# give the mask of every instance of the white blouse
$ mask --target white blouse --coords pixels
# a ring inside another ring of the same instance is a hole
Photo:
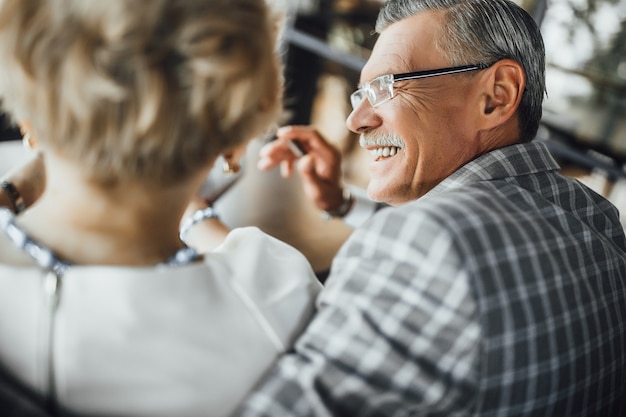
[[[181,266],[129,267],[103,266],[71,266],[62,278],[57,309],[51,310],[45,282],[45,273],[0,233],[0,365],[43,396],[53,395],[56,402],[74,412],[114,416],[228,416],[278,356],[289,348],[314,311],[314,300],[321,287],[305,257],[295,249],[253,227],[234,229],[222,245],[200,261]]]

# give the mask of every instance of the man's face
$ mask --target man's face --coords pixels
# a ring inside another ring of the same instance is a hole
[[[375,153],[370,168],[369,196],[375,200],[397,205],[419,198],[461,166],[480,154],[475,119],[480,94],[475,78],[457,74],[403,81],[394,83],[394,98],[374,108],[366,98],[352,113],[346,122],[350,130],[361,135],[362,146]],[[382,32],[361,75],[361,82],[368,82],[381,75],[443,68],[451,66],[435,47],[435,40],[440,27],[440,15],[436,12],[426,12],[393,24]],[[384,137],[395,137],[398,147],[384,147],[377,139]]]

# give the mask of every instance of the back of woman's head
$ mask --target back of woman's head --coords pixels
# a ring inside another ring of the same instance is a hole
[[[221,152],[261,134],[276,121],[281,109],[281,74],[275,43],[279,24],[264,0],[87,0],[1,0],[0,5],[0,55],[4,60],[0,78],[0,99],[16,119],[30,120],[41,145],[67,159],[78,161],[93,180],[105,186],[128,180],[159,184],[170,184],[196,173]]]

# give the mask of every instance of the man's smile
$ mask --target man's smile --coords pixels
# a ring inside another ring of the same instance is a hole
[[[387,146],[383,147],[379,147],[370,149],[368,149],[371,155],[377,160],[383,158],[391,157],[397,154],[401,149],[400,147],[392,146]]]

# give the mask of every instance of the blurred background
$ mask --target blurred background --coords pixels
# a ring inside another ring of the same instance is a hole
[[[566,174],[576,177],[615,203],[622,213],[622,222],[626,225],[626,39],[626,0],[517,0],[519,4],[531,13],[541,27],[546,47],[547,63],[547,96],[538,140],[545,141]],[[347,130],[344,123],[350,109],[348,97],[358,83],[359,73],[376,39],[373,30],[376,14],[383,0],[284,0],[289,14],[281,48],[285,62],[287,124],[314,124],[344,155],[344,179],[347,184],[365,186],[368,180],[367,169],[369,155],[358,147],[358,138]],[[268,138],[261,138],[250,145],[242,178],[216,205],[226,223],[232,227],[254,225],[300,249],[323,279],[335,253],[352,230],[338,220],[326,220],[304,199],[298,177],[283,180],[277,172],[262,173],[256,169],[257,151]],[[0,113],[0,141],[20,140],[20,133],[5,116]],[[5,150],[0,160],[14,159]]]

